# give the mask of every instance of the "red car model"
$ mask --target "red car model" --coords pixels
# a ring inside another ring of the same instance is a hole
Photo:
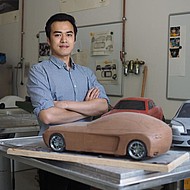
[[[156,106],[153,100],[149,98],[139,97],[127,97],[129,98],[124,98],[120,100],[116,104],[110,111],[103,115],[103,116],[119,112],[134,112],[146,114],[154,117],[163,121],[165,121],[165,120],[162,108],[160,106]]]

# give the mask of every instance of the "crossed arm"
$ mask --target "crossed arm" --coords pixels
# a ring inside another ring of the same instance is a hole
[[[85,99],[86,100],[82,102],[70,101],[54,101],[54,107],[49,108],[40,112],[39,117],[42,122],[46,124],[59,124],[77,121],[77,120],[85,118],[91,116],[96,116],[104,113],[109,110],[108,109],[108,104],[106,99],[104,99],[98,98],[99,94],[99,90],[97,88],[93,88],[89,90]]]

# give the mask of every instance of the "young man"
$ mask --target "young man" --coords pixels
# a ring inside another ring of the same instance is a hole
[[[41,62],[32,66],[29,73],[27,87],[28,93],[30,97],[34,108],[34,112],[38,118],[40,126],[40,136],[49,127],[52,125],[80,121],[89,121],[93,118],[91,117],[100,115],[108,111],[108,104],[109,100],[102,85],[97,80],[93,72],[88,68],[74,63],[71,57],[71,53],[74,47],[74,44],[76,40],[77,30],[74,18],[70,15],[63,13],[53,15],[47,22],[45,29],[48,43],[51,50],[51,55],[49,59]],[[77,189],[76,187],[64,188],[63,185],[61,189]],[[48,187],[40,189],[51,189],[49,184]],[[65,182],[66,186],[73,186],[68,184],[68,182]]]

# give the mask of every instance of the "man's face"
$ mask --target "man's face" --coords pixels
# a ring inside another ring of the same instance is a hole
[[[68,63],[70,56],[71,53],[74,47],[75,37],[74,31],[73,27],[71,23],[67,21],[62,21],[58,22],[59,21],[52,23],[51,28],[50,39],[48,39],[48,42],[50,46],[52,54],[53,55],[65,61]]]

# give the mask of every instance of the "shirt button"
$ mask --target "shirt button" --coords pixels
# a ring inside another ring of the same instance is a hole
[[[76,85],[73,86],[76,88]]]

